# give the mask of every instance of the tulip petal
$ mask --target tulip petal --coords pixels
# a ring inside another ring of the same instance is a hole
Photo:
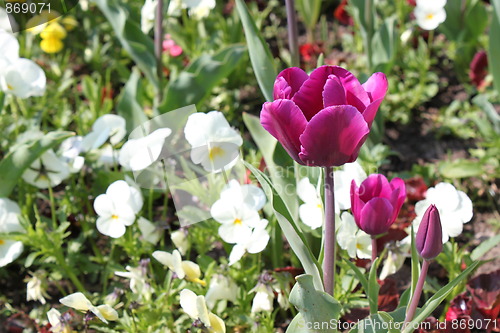
[[[386,77],[384,73],[378,72],[372,75],[362,86],[367,93],[370,98],[371,102],[384,98],[387,92],[388,86],[388,82]]]
[[[391,220],[393,212],[393,208],[388,199],[377,197],[379,198],[374,198],[367,202],[361,211],[360,219],[359,224],[361,229],[367,233],[371,235],[376,235],[381,234],[387,231],[390,227],[393,221]]]
[[[295,103],[289,100],[281,99],[272,102],[264,103],[261,113],[260,118],[262,126],[282,144],[284,148],[292,158],[300,164],[304,164],[298,156],[301,149],[299,137],[303,133],[307,123],[303,113]]]
[[[343,87],[346,93],[346,98],[347,104],[355,106],[361,113],[370,103],[370,98],[368,94],[355,76],[350,72],[341,67],[333,66],[333,74],[337,76],[340,80]]]
[[[306,72],[299,68],[295,67],[291,67],[286,69],[279,73],[276,79],[274,84],[273,95],[274,99],[291,99],[309,77]]]
[[[386,177],[380,174],[371,174],[361,183],[359,191],[361,200],[366,203],[372,198],[377,197],[382,197],[388,199],[390,199],[392,192],[391,188],[388,181],[387,181]]]
[[[346,98],[345,91],[338,77],[334,75],[329,75],[324,88],[322,95],[323,95],[324,107],[332,106],[337,105],[346,105]]]
[[[310,76],[302,85],[299,90],[292,99],[304,114],[307,120],[309,120],[320,111],[324,108],[323,101],[323,90],[329,75],[334,74],[334,66],[321,66],[313,71]]]
[[[383,99],[379,99],[368,105],[364,111],[362,113],[365,120],[368,124],[368,125],[370,129],[375,118],[381,103],[382,103]]]
[[[352,213],[355,218],[356,225],[360,228],[361,228],[360,224],[359,223],[359,217],[361,216],[361,212],[365,204],[360,198],[359,195],[359,189],[357,185],[355,180],[353,179],[351,183],[350,195],[351,201],[351,209]]]
[[[368,127],[363,117],[355,107],[348,105],[340,105],[326,108],[313,117],[306,127],[303,134],[299,137],[302,147],[299,157],[305,163],[309,165],[320,166],[339,166],[347,162],[354,151],[361,143],[365,141],[369,133]]]
[[[395,192],[396,194],[396,190],[400,190],[397,193],[397,200],[393,203],[394,209],[394,219],[396,218],[406,198],[406,189],[404,181],[400,178],[396,177],[391,180],[390,185],[393,190],[393,196]]]

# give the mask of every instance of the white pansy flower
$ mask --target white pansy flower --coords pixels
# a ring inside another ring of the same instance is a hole
[[[142,235],[146,241],[154,245],[157,244],[163,235],[163,230],[158,228],[155,224],[143,217],[139,217],[138,221],[138,225],[139,229],[140,230]]]
[[[237,299],[238,288],[235,282],[231,278],[221,274],[214,274],[211,279],[208,290],[205,296],[207,306],[211,309],[215,306],[216,302],[220,300],[226,300],[235,303]]]
[[[88,300],[84,294],[80,292],[76,292],[60,299],[59,302],[68,307],[73,308],[79,311],[84,312],[90,311],[95,315],[102,321],[106,323],[109,321],[114,321],[118,319],[118,313],[110,306],[105,304],[103,305],[95,306]]]
[[[158,2],[157,0],[146,0],[141,10],[141,29],[146,35],[154,26],[156,13],[156,9]]]
[[[263,283],[259,282],[255,288],[250,291],[256,293],[253,300],[251,312],[254,313],[263,311],[266,312],[272,312],[273,309],[274,293],[271,287]]]
[[[297,186],[297,193],[300,199],[304,202],[299,208],[299,216],[302,222],[311,228],[314,229],[321,227],[323,223],[324,218],[323,217],[324,211],[323,204],[318,188],[317,188],[311,184],[309,178],[305,177],[300,180]]]
[[[219,234],[224,241],[228,243],[241,243],[247,240],[251,236],[253,227],[257,227],[260,222],[260,218],[258,210],[262,209],[265,204],[266,198],[264,192],[259,188],[253,185],[241,185],[235,180],[231,180],[223,189],[219,200],[214,203],[211,208],[211,215],[216,221],[222,224],[219,228]]]
[[[383,280],[388,276],[395,273],[403,266],[405,259],[409,256],[411,247],[411,240],[409,236],[390,245],[389,247],[387,259],[384,261],[384,265],[380,274],[380,279]]]
[[[119,164],[130,170],[137,171],[145,169],[155,162],[159,157],[166,139],[171,134],[171,130],[167,128],[161,128],[142,138],[129,140],[121,147],[119,155]]]
[[[101,147],[108,139],[112,145],[115,145],[121,141],[125,137],[126,133],[126,123],[124,118],[118,115],[111,114],[107,114],[98,118],[94,123],[92,127],[92,131],[84,137],[82,144],[83,151],[89,151]]]
[[[206,282],[200,279],[201,275],[201,271],[199,266],[195,263],[191,261],[186,260],[182,260],[181,254],[176,249],[171,253],[163,251],[156,251],[152,254],[155,259],[165,266],[166,266],[181,279],[185,279],[189,281],[197,283],[204,286],[206,285]]]
[[[142,266],[136,267],[126,266],[126,271],[119,271],[115,272],[115,275],[125,278],[130,279],[129,286],[132,292],[139,295],[141,300],[150,300],[153,289],[147,281],[147,275],[145,270]]]
[[[189,249],[190,248],[190,244],[186,235],[186,233],[183,229],[179,229],[171,233],[171,239],[173,243],[182,255],[185,255]]]
[[[115,238],[122,237],[126,230],[126,226],[132,225],[136,218],[136,214],[141,210],[143,203],[142,195],[137,189],[128,185],[124,180],[119,180],[110,185],[104,194],[99,195],[94,202],[94,209],[99,216],[96,222],[97,229],[103,234]]]
[[[347,251],[348,255],[352,258],[368,259],[371,258],[371,252],[372,248],[371,243],[371,237],[367,234],[358,228],[354,220],[354,218],[350,213],[344,212],[341,216],[337,234],[337,239],[340,247]]]
[[[206,302],[204,297],[196,295],[195,293],[188,289],[183,289],[180,293],[180,304],[185,313],[189,315],[192,319],[196,321],[198,320],[207,328],[210,333],[225,333],[226,329],[225,324],[221,318],[214,314],[210,312],[207,308]]]
[[[82,152],[82,144],[83,138],[80,136],[75,136],[67,139],[62,142],[59,149],[59,153],[63,161],[68,164],[69,169],[71,173],[76,173],[80,171],[84,164],[85,158],[79,154]]]
[[[19,221],[20,210],[18,204],[6,198],[0,198],[0,233],[21,232],[25,231]],[[0,238],[0,268],[12,262],[19,257],[23,250],[23,242],[13,240]]]
[[[416,203],[415,208],[416,217],[413,222],[414,229],[417,230],[423,216],[427,208],[432,204],[436,206],[439,212],[443,233],[443,243],[447,242],[450,237],[455,237],[461,234],[463,230],[463,225],[471,220],[473,216],[473,207],[471,199],[463,191],[459,191],[451,184],[442,182],[427,190],[425,199]]]
[[[191,158],[194,164],[201,164],[206,171],[213,172],[218,172],[231,167],[236,163],[239,152],[239,148],[243,142],[241,135],[235,129],[231,128],[229,124],[222,113],[217,111],[212,111],[206,114],[204,113],[195,113],[189,116],[188,120],[184,129],[185,138],[191,146]]]
[[[434,30],[442,23],[446,20],[446,12],[444,8],[446,4],[446,0],[417,0],[415,9],[414,13],[417,23],[422,29],[427,30]]]
[[[265,219],[262,219],[260,223],[255,228],[252,232],[248,239],[237,243],[233,248],[230,254],[229,259],[229,265],[232,265],[241,259],[243,255],[247,252],[253,254],[259,253],[263,251],[267,245],[270,238],[269,234],[265,229],[269,222]]]
[[[26,300],[29,301],[38,301],[42,304],[46,304],[46,300],[45,297],[49,298],[46,292],[46,286],[43,280],[36,275],[35,275],[24,281],[27,282],[27,295]]]
[[[0,86],[3,91],[21,98],[27,98],[33,96],[41,96],[44,94],[46,85],[46,77],[44,71],[34,62],[28,59],[18,58],[9,63],[2,71],[2,75],[0,77]]]
[[[54,187],[62,183],[62,181],[69,177],[70,173],[70,169],[68,165],[61,160],[54,152],[52,149],[49,149],[38,159],[33,162],[23,173],[22,178],[28,183],[39,188],[44,189],[50,187]]]
[[[186,6],[189,10],[189,15],[194,18],[198,20],[208,17],[211,11],[215,8],[216,4],[216,0],[183,0]]]
[[[341,169],[335,171],[334,176],[335,209],[337,214],[342,210],[347,210],[351,208],[351,204],[350,191],[352,180],[355,180],[358,185],[368,177],[365,172],[359,163],[356,160],[355,162],[349,163],[344,164]]]
[[[66,322],[61,314],[57,309],[53,308],[47,312],[47,317],[49,322],[51,326],[51,332],[56,333],[70,333],[72,332],[71,328],[67,322]]]

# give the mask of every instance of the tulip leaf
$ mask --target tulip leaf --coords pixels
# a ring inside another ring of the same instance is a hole
[[[157,68],[156,59],[154,55],[154,47],[153,40],[142,32],[139,26],[134,20],[130,19],[128,9],[116,0],[94,0],[94,1],[111,25],[116,35],[122,46],[128,53],[141,70],[148,78],[157,89],[159,89],[159,83],[156,72]]]
[[[268,197],[280,226],[285,236],[293,251],[301,263],[306,273],[312,276],[316,290],[324,290],[321,277],[321,269],[320,265],[314,256],[304,237],[302,232],[295,223],[286,205],[269,178],[264,173],[245,161],[242,161],[245,165],[253,174],[257,179]]]
[[[339,319],[342,307],[332,296],[323,291],[316,290],[312,275],[304,274],[296,277],[296,283],[290,293],[290,303],[294,305],[300,313],[306,328],[312,328],[311,332],[336,332],[337,330],[331,327],[331,323]],[[291,331],[287,330],[287,332],[298,332],[296,331]],[[318,324],[318,328],[314,326]],[[323,325],[327,326],[329,327],[323,327]]]
[[[469,275],[480,264],[479,260],[473,263],[457,277],[442,288],[433,295],[417,313],[413,320],[409,324],[401,333],[408,333],[413,332],[413,327],[416,327],[428,317],[432,314],[432,313],[441,303],[453,290],[453,289]]]
[[[344,257],[344,262],[350,267],[355,274],[362,286],[365,292],[368,290],[368,280],[363,272],[353,263],[348,259],[345,259]]]
[[[494,12],[498,22],[500,22],[500,0],[492,0],[491,2],[494,8]]]
[[[401,307],[390,313],[382,312],[378,312],[369,316],[356,324],[354,328],[349,331],[351,333],[397,333],[401,332],[402,325],[405,318],[406,308]]]
[[[140,83],[140,74],[138,70],[134,68],[124,88],[121,96],[117,106],[117,113],[122,116],[126,120],[127,132],[132,132],[136,128],[146,122],[148,119],[144,112],[142,107],[138,100],[138,91]]]
[[[373,52],[372,59],[372,64],[375,71],[381,71],[386,73],[390,71],[397,52],[397,45],[399,37],[396,26],[396,17],[392,16],[384,20],[373,36],[372,43]]]
[[[300,312],[299,312],[292,320],[287,328],[286,333],[309,333],[312,331],[308,329],[307,328],[305,322]]]
[[[165,113],[186,106],[193,104],[200,104],[218,84],[234,70],[243,56],[245,48],[243,45],[232,45],[221,50],[214,55],[204,54],[194,61],[174,79],[167,86],[162,104],[159,108],[160,113]]]
[[[369,273],[368,282],[368,289],[364,291],[367,295],[368,300],[370,309],[370,313],[373,314],[378,311],[378,299],[380,287],[377,280],[377,270],[380,262],[380,258],[376,258],[372,265]]]
[[[258,84],[266,100],[271,102],[273,99],[273,86],[277,75],[272,55],[268,45],[264,40],[251,15],[249,12],[247,7],[243,0],[236,0],[236,8],[243,26],[247,42],[250,59]]]
[[[291,159],[274,137],[267,132],[262,126],[258,117],[245,113],[243,113],[243,120],[245,124],[263,157],[266,163],[266,167],[274,184],[286,205],[290,213],[295,221],[298,217],[298,200],[295,189],[296,189],[295,178],[292,172],[288,172],[293,166]]]
[[[315,29],[321,10],[321,6],[322,0],[296,0],[296,7],[302,19],[306,25],[310,29]]]
[[[414,291],[415,291],[419,276],[420,276],[420,269],[419,256],[416,247],[416,243],[415,234],[413,226],[411,226],[411,288],[410,297],[413,297]]]
[[[478,106],[483,110],[486,115],[488,119],[492,124],[492,126],[496,134],[500,134],[500,116],[497,112],[494,106],[489,102],[487,97],[484,95],[478,95],[472,99],[472,102]]]
[[[0,197],[8,197],[11,193],[19,179],[27,168],[46,151],[61,143],[64,140],[74,135],[74,132],[59,131],[55,131],[44,135],[42,138],[26,143],[19,145],[5,156],[0,162],[0,190]]]

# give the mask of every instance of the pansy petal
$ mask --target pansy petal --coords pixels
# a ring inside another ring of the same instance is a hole
[[[224,241],[231,244],[240,243],[246,241],[250,237],[252,232],[251,228],[245,225],[241,224],[224,224],[219,227],[219,234]]]
[[[318,204],[312,203],[304,203],[299,208],[299,216],[302,222],[308,226],[312,229],[316,229],[322,226],[323,222],[323,207]]]
[[[99,216],[102,216],[109,217],[113,215],[115,210],[114,207],[113,203],[109,196],[106,194],[101,194],[95,199],[94,204],[94,209]]]
[[[126,228],[124,224],[116,221],[116,219],[108,217],[99,217],[96,222],[96,226],[99,232],[100,232],[105,235],[109,236],[113,238],[118,238],[124,235],[126,230]]]
[[[22,254],[24,247],[22,242],[13,240],[6,239],[2,239],[2,243],[0,246],[0,267],[6,266],[18,258]]]
[[[187,313],[191,318],[195,320],[199,317],[198,313],[197,304],[197,295],[192,291],[188,289],[183,289],[180,293],[180,304],[185,313]]]
[[[300,159],[308,165],[321,166],[339,166],[347,162],[354,151],[361,143],[365,141],[369,133],[368,127],[362,116],[357,109],[349,105],[335,106],[326,108],[313,117],[306,127],[305,131],[300,137],[300,141],[302,145],[301,153],[299,155]]]
[[[237,262],[242,258],[246,251],[246,250],[245,246],[240,244],[236,244],[231,251],[230,255],[229,256],[229,266],[230,266]]]
[[[92,306],[91,302],[88,300],[84,294],[80,292],[76,292],[60,299],[59,302],[68,307],[70,307],[80,311],[88,311],[91,306]]]
[[[270,239],[269,233],[264,229],[257,230],[256,228],[252,234],[252,235],[249,240],[248,244],[247,249],[248,252],[254,254],[258,253],[264,250],[266,247]]]
[[[300,164],[304,164],[298,156],[301,149],[299,137],[304,131],[307,125],[307,121],[302,112],[296,104],[289,100],[280,99],[273,102],[264,103],[261,113],[260,118],[262,126],[282,144],[284,148],[292,158]]]

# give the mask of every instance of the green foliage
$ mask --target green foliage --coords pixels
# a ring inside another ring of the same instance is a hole
[[[0,161],[0,182],[2,185],[0,188],[0,197],[8,197],[18,182],[21,176],[26,169],[46,151],[54,147],[59,144],[64,140],[74,135],[74,133],[59,131],[57,132],[51,132],[47,134],[40,139],[18,145]]]
[[[267,44],[263,38],[247,8],[246,4],[241,0],[236,0],[236,8],[241,20],[247,41],[248,49],[252,66],[260,88],[267,101],[273,101],[272,94],[274,81],[277,75],[272,55]]]

